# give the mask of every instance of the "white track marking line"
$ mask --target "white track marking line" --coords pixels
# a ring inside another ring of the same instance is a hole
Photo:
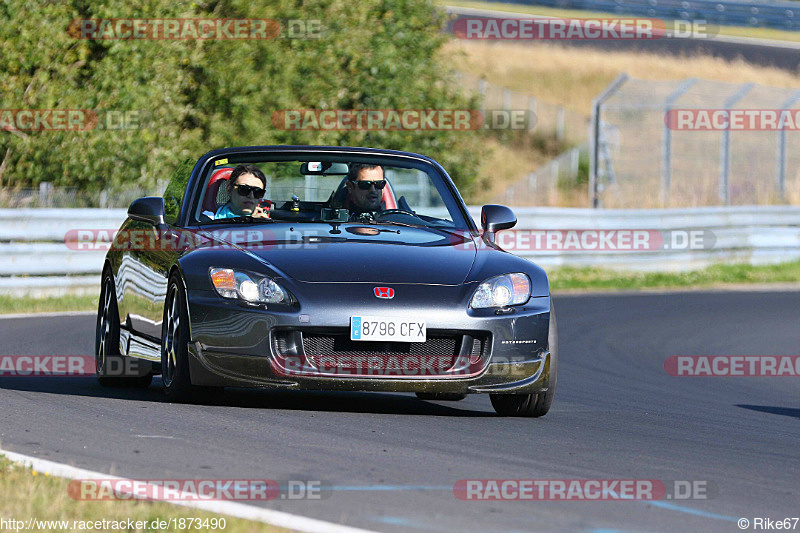
[[[371,531],[292,514],[229,501],[190,501],[163,501],[167,503],[264,523],[293,530],[311,533],[375,533]],[[88,470],[0,449],[0,454],[12,461],[30,467],[39,472],[70,479],[97,479],[128,480],[132,478],[125,478]],[[124,491],[117,489],[114,493],[124,493]]]

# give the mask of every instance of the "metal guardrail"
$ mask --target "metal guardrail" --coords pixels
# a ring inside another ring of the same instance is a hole
[[[800,7],[797,2],[779,1],[757,2],[750,1],[678,0],[488,0],[527,5],[536,5],[556,8],[603,12],[669,19],[687,20],[704,20],[711,24],[745,26],[759,26],[785,30],[800,31]]]
[[[519,221],[514,230],[656,230],[664,232],[679,230],[709,230],[715,235],[713,248],[688,251],[666,250],[640,251],[579,251],[517,250],[513,252],[544,267],[571,266],[588,266],[633,270],[681,271],[701,268],[717,262],[742,262],[752,264],[768,264],[800,259],[800,206],[739,206],[680,209],[622,209],[614,210],[575,208],[527,207],[514,209]],[[78,291],[97,292],[105,250],[73,250],[63,242],[69,230],[86,229],[115,230],[126,218],[124,209],[0,209],[0,294],[23,294],[44,295]],[[480,206],[468,208],[474,220],[480,220]]]
[[[632,251],[523,251],[514,253],[545,267],[598,267],[625,270],[650,271],[685,271],[703,268],[718,263],[772,264],[800,259],[800,206],[747,206],[731,208],[718,207],[686,209],[644,210],[602,210],[575,208],[524,208],[514,210],[518,218],[517,228],[547,230],[593,229],[598,230],[655,230],[663,232],[707,230],[713,233],[716,240],[712,248],[686,251],[674,250]],[[479,209],[472,216],[479,215]]]

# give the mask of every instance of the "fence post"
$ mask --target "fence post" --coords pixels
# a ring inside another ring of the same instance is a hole
[[[527,178],[528,190],[532,190],[536,191],[538,185],[537,182],[537,174],[536,172],[532,172],[528,174]]]
[[[563,106],[559,105],[557,108],[556,129],[556,138],[558,142],[563,142],[565,135],[565,111]]]
[[[590,136],[590,154],[589,193],[589,206],[593,208],[599,207],[598,186],[599,151],[600,135],[601,107],[604,102],[610,95],[618,90],[620,86],[626,82],[629,78],[628,73],[622,73],[599,95],[592,101],[592,110]]]
[[[39,202],[42,207],[49,207],[51,202],[53,191],[53,186],[52,182],[39,182]]]
[[[576,147],[571,150],[570,178],[573,179],[577,177],[579,169],[579,149]]]
[[[662,145],[661,180],[661,201],[662,207],[667,207],[670,201],[671,193],[671,177],[672,173],[671,156],[672,139],[671,130],[665,119],[664,122]],[[673,93],[669,95],[665,101],[665,118],[666,118],[676,101],[682,96],[697,82],[697,78],[689,78],[680,85]]]
[[[726,128],[722,133],[722,137],[720,155],[720,173],[719,194],[720,200],[725,206],[730,205],[730,185],[729,181],[730,175],[730,128]],[[756,85],[753,83],[742,85],[739,90],[725,101],[723,108],[726,112],[750,91]],[[727,112],[727,120],[730,122],[730,114]]]
[[[781,200],[785,200],[786,158],[786,128],[781,128],[778,132],[778,144],[777,167],[777,180],[776,187]],[[780,106],[779,110],[790,110],[800,99],[800,89]]]
[[[485,108],[486,102],[485,102],[487,90],[487,80],[481,76],[478,81],[478,91],[481,97],[481,103]]]
[[[533,97],[528,97],[528,114],[529,122],[528,133],[532,133],[538,125],[538,117],[536,112],[537,108],[537,100]]]

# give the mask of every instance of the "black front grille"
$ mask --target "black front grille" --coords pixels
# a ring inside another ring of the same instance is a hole
[[[489,345],[488,334],[428,330],[426,342],[417,343],[373,341],[352,341],[349,336],[349,329],[339,328],[324,330],[280,330],[273,332],[273,349],[278,357],[301,357],[314,367],[322,369],[340,368],[349,368],[354,364],[355,358],[366,358],[370,367],[384,369],[399,364],[408,369],[424,367],[439,369],[435,373],[445,373],[460,360],[468,360],[470,364],[478,364],[488,356],[485,352]]]
[[[352,341],[347,334],[341,335],[310,333],[304,333],[303,338],[303,347],[307,356],[327,356],[331,355],[352,356],[366,356],[377,355],[396,356],[409,355],[430,356],[457,356],[460,348],[460,335],[458,339],[454,336],[428,337],[427,342],[417,343],[370,341]]]

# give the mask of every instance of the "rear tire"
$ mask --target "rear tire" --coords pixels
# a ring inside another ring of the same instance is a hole
[[[113,279],[110,271],[106,269],[103,273],[96,325],[96,342],[95,346],[96,374],[99,385],[106,387],[117,387],[148,388],[152,381],[152,373],[133,377],[109,376],[109,367],[112,362],[119,368],[125,368],[125,357],[120,354],[120,326],[119,315]]]
[[[550,322],[548,336],[548,345],[550,353],[550,363],[548,387],[547,391],[528,394],[490,394],[490,399],[493,406],[498,415],[503,416],[530,417],[541,417],[548,413],[554,399],[557,380],[558,336],[555,312],[551,301]]]
[[[467,394],[459,393],[427,393],[419,392],[415,393],[418,399],[422,400],[431,401],[459,401],[465,399],[467,396]]]

